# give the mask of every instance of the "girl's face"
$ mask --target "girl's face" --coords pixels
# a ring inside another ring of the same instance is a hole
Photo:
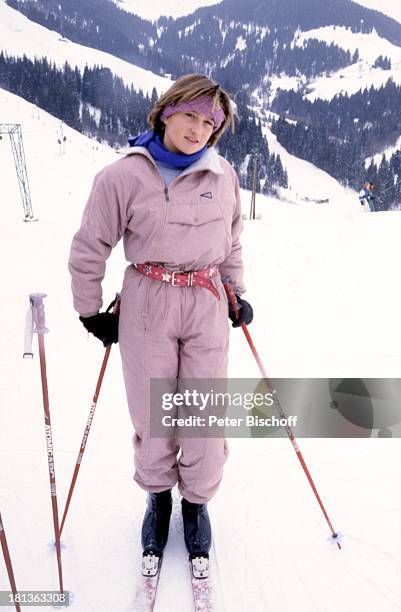
[[[165,127],[164,140],[164,144],[167,149],[174,153],[194,154],[204,147],[207,143],[214,130],[214,121],[203,114],[196,111],[177,112],[164,120]]]

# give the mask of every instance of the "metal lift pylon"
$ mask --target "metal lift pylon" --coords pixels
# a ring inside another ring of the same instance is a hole
[[[21,124],[6,124],[0,123],[0,139],[2,134],[9,134],[18,181],[24,212],[24,221],[27,222],[38,221],[34,217],[33,212],[30,191],[25,156],[22,135]]]

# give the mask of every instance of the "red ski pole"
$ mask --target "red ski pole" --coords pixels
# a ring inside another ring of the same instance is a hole
[[[10,584],[12,592],[14,596],[14,602],[16,611],[20,612],[21,610],[20,604],[16,601],[16,597],[18,593],[15,581],[12,564],[6,537],[4,527],[2,522],[1,511],[0,513],[0,540],[5,562]]]
[[[44,334],[49,331],[45,325],[45,314],[44,310],[43,299],[47,295],[40,293],[34,293],[29,296],[32,310],[33,322],[32,332],[38,334],[38,340],[40,363],[44,412],[46,440],[52,509],[56,549],[57,558],[60,593],[64,593],[63,586],[62,565],[59,523],[57,499],[55,469],[53,447],[48,390],[46,370],[46,364],[44,338]],[[24,352],[28,356],[29,352]]]
[[[332,538],[336,540],[338,548],[341,549],[340,543],[338,540],[338,534],[334,529],[316,487],[291,428],[288,424],[284,427],[290,440],[307,478],[332,534]],[[280,417],[288,422],[284,411],[275,392],[261,360],[254,345],[245,322],[241,326],[243,331],[261,372],[265,384],[273,398],[275,407]],[[238,302],[228,279],[223,279],[223,283],[228,299],[238,319]]]
[[[60,528],[60,535],[61,535],[69,508],[75,486],[79,471],[85,449],[96,407],[109,357],[112,345],[110,344],[105,351],[96,387],[89,413],[77,459],[72,478]],[[120,300],[119,294],[116,294],[113,311],[114,314],[119,314]]]

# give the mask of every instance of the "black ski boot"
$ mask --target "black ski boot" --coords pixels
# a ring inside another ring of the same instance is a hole
[[[209,567],[209,553],[211,546],[212,535],[211,532],[211,526],[206,504],[200,504],[192,503],[183,498],[182,501],[182,511],[184,527],[184,536],[186,547],[187,548],[194,578],[207,578]]]
[[[172,506],[171,489],[158,493],[148,493],[147,506],[142,526],[142,543],[143,551],[142,574],[148,576],[155,576],[159,570],[161,558],[164,550],[167,543]]]

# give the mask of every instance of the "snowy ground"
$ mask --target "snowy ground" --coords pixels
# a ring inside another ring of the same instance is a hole
[[[10,146],[6,137],[0,142],[3,230],[0,247],[2,266],[2,350],[0,356],[2,399],[0,413],[0,504],[19,589],[57,589],[55,556],[47,547],[53,539],[38,357],[31,361],[22,360],[24,320],[30,291],[47,292],[45,303],[48,328],[46,346],[59,502],[62,510],[103,354],[100,343],[86,335],[72,309],[66,262],[71,238],[78,225],[94,172],[117,157],[115,153],[66,128],[66,154],[59,155],[57,141],[58,121],[0,89],[0,118],[22,123],[36,223],[24,224]],[[401,609],[401,545],[400,440],[300,440],[300,444],[335,527],[344,535],[342,552],[326,542],[329,533],[288,440],[246,439],[233,440],[221,490],[210,505],[215,535],[213,566],[220,611],[331,612],[394,612]],[[297,169],[304,174],[305,195],[315,180],[331,200],[328,205],[302,204],[296,206],[257,196],[258,222],[246,222],[243,240],[249,298],[256,312],[250,330],[270,376],[398,377],[401,363],[401,321],[399,316],[401,264],[399,241],[401,213],[365,214],[349,193],[339,202],[340,188],[306,165]],[[131,428],[120,369],[118,349],[114,346],[63,538],[67,548],[63,552],[65,586],[75,594],[72,609],[78,612],[130,612],[136,577],[140,561],[139,530],[146,496],[132,482]],[[180,522],[174,520],[160,583],[157,612],[190,612],[191,602]],[[232,332],[229,373],[233,377],[258,376],[240,329]],[[119,288],[125,263],[118,247],[109,261],[104,290],[106,303]],[[0,590],[9,588],[3,564],[0,559]],[[247,212],[250,194],[243,191],[243,208]]]

